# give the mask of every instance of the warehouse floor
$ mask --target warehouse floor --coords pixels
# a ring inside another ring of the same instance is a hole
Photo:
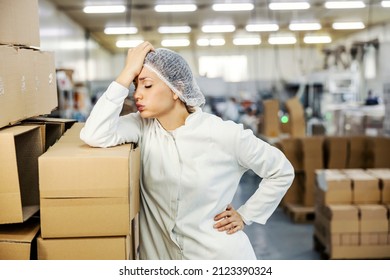
[[[287,215],[282,208],[278,208],[270,218],[266,225],[262,225],[254,223],[244,229],[251,241],[258,259],[269,260],[316,260],[321,259],[321,254],[313,249],[313,223],[295,223]],[[236,208],[248,199],[256,189],[261,179],[251,171],[244,174],[241,180],[239,189],[232,203]]]

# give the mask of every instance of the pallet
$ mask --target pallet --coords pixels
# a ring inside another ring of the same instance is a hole
[[[315,218],[314,207],[304,206],[296,204],[286,203],[283,208],[284,208],[284,212],[291,218],[294,223],[310,223],[314,222]]]

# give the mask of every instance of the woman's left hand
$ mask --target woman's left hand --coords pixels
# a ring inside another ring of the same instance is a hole
[[[227,234],[231,234],[235,233],[240,230],[243,230],[244,226],[244,223],[242,218],[240,214],[233,208],[231,204],[229,204],[226,209],[226,210],[222,212],[214,217],[214,220],[219,222],[214,224],[214,228],[218,230],[219,231],[226,231]]]

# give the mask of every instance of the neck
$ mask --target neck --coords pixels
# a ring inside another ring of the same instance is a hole
[[[176,129],[184,125],[187,117],[189,116],[189,114],[183,102],[177,102],[172,110],[167,114],[163,116],[161,116],[157,118],[159,122],[163,127],[166,130],[171,131]]]

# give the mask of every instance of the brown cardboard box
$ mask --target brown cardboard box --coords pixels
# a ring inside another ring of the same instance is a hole
[[[348,141],[348,137],[327,136],[324,141],[324,146],[323,144],[324,152],[324,164],[325,168],[331,169],[335,169],[337,168],[341,169],[346,168],[347,162]]]
[[[57,90],[55,74],[54,53],[13,47],[9,46],[0,45],[0,128],[20,121],[32,117],[50,113],[54,108],[58,106],[57,99]]]
[[[290,138],[285,138],[281,139],[278,143],[280,147],[280,148],[291,163],[294,168],[295,172],[298,172],[303,171],[302,149],[302,146],[299,138],[292,138],[288,137]]]
[[[131,244],[131,235],[126,236],[106,237],[95,237],[73,238],[55,238],[43,239],[40,235],[37,239],[38,247],[38,259],[41,260],[129,260],[132,251]]]
[[[41,206],[41,234],[43,238],[88,237],[95,236],[125,236],[131,231],[130,222],[138,212],[139,206],[139,187],[140,149],[132,144],[128,144],[109,148],[92,148],[81,142],[77,133],[71,131],[81,127],[75,126],[68,130],[69,135],[64,135],[61,139],[39,158],[39,174]],[[66,141],[62,141],[63,137],[67,137]]]
[[[290,187],[283,198],[282,203],[282,204],[287,205],[285,204],[291,203],[300,205],[303,203],[304,183],[304,173],[302,172],[296,172],[295,175],[292,185]]]
[[[379,185],[379,180],[365,171],[361,169],[343,169],[342,172],[346,174],[352,181],[353,199],[353,203],[358,204],[363,204],[361,203],[370,204],[376,204],[380,203],[381,195]]]
[[[40,46],[39,17],[39,11],[38,0],[0,0],[0,44],[20,45],[36,47]]]
[[[0,130],[0,224],[11,223],[20,223],[25,221],[39,210],[38,164],[38,158],[43,152],[43,148],[40,127],[35,125],[27,126],[22,125],[5,128]]]
[[[332,169],[322,169],[320,170],[316,170],[317,190],[316,197],[317,195],[317,202],[323,204],[352,204],[352,183],[350,178],[345,174],[338,170]]]
[[[303,106],[302,105],[298,98],[294,97],[294,98],[289,99],[285,102],[285,106],[287,111],[289,115],[289,121],[290,135],[293,137],[302,137],[306,136],[306,124]]]
[[[390,203],[390,168],[378,168],[374,169],[367,169],[367,172],[375,177],[379,179],[380,188],[381,194],[381,202],[382,204],[386,204]]]
[[[329,205],[323,209],[325,210],[323,214],[325,219],[329,222],[328,227],[331,233],[359,233],[359,225],[358,208],[353,205]]]
[[[346,168],[366,168],[366,136],[351,136],[349,137],[348,152]]]
[[[0,260],[24,260],[37,259],[36,252],[37,251],[35,239],[38,233],[39,229],[39,219],[31,218],[24,223],[14,224],[0,225]]]
[[[390,153],[390,137],[387,137],[384,136],[380,137],[367,137],[367,149],[366,168],[390,168],[390,157],[388,156]]]
[[[278,137],[280,133],[279,107],[279,100],[275,99],[270,99],[268,100],[264,100],[263,103],[264,109],[262,134],[268,137]]]
[[[315,136],[311,137],[304,137],[300,138],[303,162],[303,168],[305,171],[308,170],[324,169],[323,151],[323,147],[324,137],[320,136]]]
[[[378,204],[368,204],[364,205],[358,205],[360,218],[360,233],[387,233],[389,229],[388,228],[388,218],[387,214],[388,210],[387,210],[386,206]]]

